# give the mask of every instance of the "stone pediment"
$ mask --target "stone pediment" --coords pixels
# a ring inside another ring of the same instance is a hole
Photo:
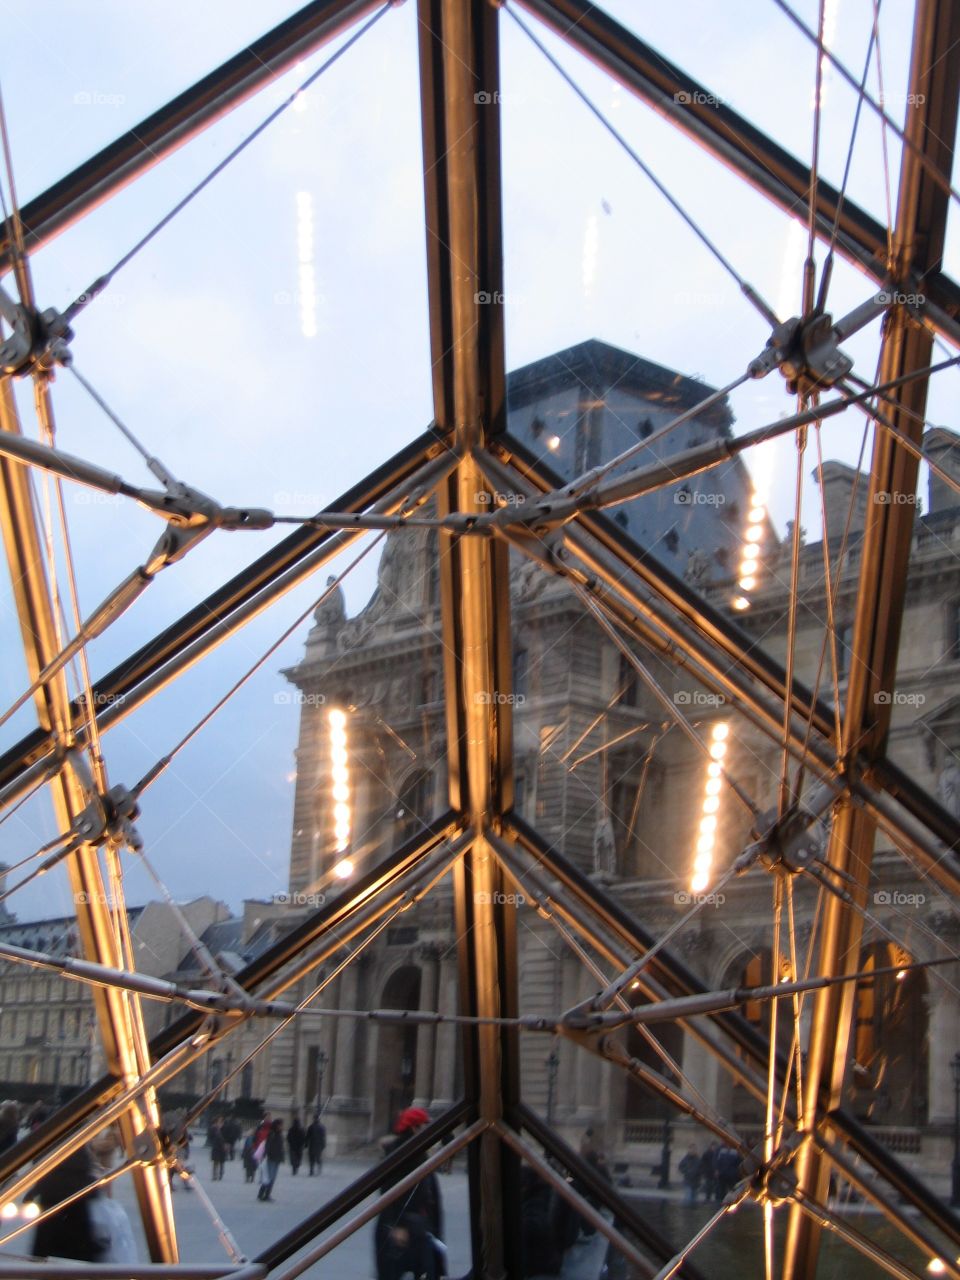
[[[919,718],[916,723],[921,733],[927,754],[928,764],[931,769],[943,768],[947,754],[960,751],[960,693],[949,698]]]

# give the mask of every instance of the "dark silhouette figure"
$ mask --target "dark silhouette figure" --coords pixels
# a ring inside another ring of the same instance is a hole
[[[236,1117],[232,1116],[226,1119],[223,1124],[223,1136],[227,1151],[227,1157],[231,1162],[236,1158],[236,1146],[242,1135],[242,1128]]]
[[[326,1142],[326,1129],[317,1113],[306,1130],[306,1149],[309,1166],[309,1175],[313,1176],[315,1171],[318,1173],[322,1172],[322,1163]]]
[[[291,1167],[291,1175],[296,1176],[303,1159],[304,1148],[306,1141],[306,1133],[298,1117],[296,1115],[287,1132],[287,1143]]]
[[[442,1206],[439,1182],[435,1174],[429,1173],[410,1191],[385,1208],[377,1219],[375,1234],[375,1249],[378,1280],[399,1280],[409,1271],[420,1280],[436,1280],[445,1273],[444,1252],[434,1246],[434,1240],[442,1240]],[[383,1144],[388,1153],[398,1150],[430,1122],[428,1114],[420,1108],[409,1108],[399,1114],[394,1127],[394,1137]],[[381,1194],[387,1191],[406,1175],[395,1175],[380,1188]]]
[[[251,1133],[245,1140],[242,1148],[241,1157],[244,1168],[246,1183],[252,1183],[255,1179],[259,1162],[254,1158],[255,1142],[255,1134]]]
[[[212,1122],[209,1133],[209,1144],[212,1166],[212,1181],[222,1180],[227,1149],[223,1133],[223,1119],[218,1117]]]
[[[93,1191],[36,1226],[31,1254],[37,1257],[57,1257],[89,1262],[101,1261],[109,1246],[109,1240],[97,1237],[88,1209],[88,1203],[100,1193]],[[43,1211],[49,1208],[90,1184],[95,1176],[90,1154],[84,1147],[69,1156],[40,1180],[26,1198],[35,1201]]]
[[[560,1276],[565,1252],[577,1239],[579,1217],[569,1211],[552,1187],[533,1169],[524,1164],[521,1171],[521,1245],[522,1273],[523,1277]]]

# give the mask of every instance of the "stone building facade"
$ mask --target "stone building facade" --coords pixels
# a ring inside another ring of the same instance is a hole
[[[105,1068],[95,1021],[90,987],[85,983],[27,967],[14,961],[0,962],[0,1097],[21,1085],[50,1086],[52,1092],[84,1086]],[[126,910],[136,969],[152,977],[166,977],[179,966],[187,943],[174,910],[165,902],[155,901]],[[55,956],[77,956],[80,947],[74,916],[21,922],[8,914],[0,923],[0,944],[44,952]],[[206,896],[179,906],[194,932],[203,935],[216,920],[229,916],[227,905]],[[144,999],[142,1008],[148,1037],[160,1028],[171,1006]]]
[[[749,842],[749,816],[728,791],[714,786],[701,753],[565,584],[518,559],[512,565],[515,810],[659,936],[688,911],[705,811],[715,818],[709,886]],[[345,858],[355,870],[365,869],[447,806],[436,539],[427,531],[388,537],[373,598],[352,618],[338,592],[318,609],[301,662],[286,674],[299,693],[300,721],[287,928],[334,883]],[[669,452],[731,430],[731,414],[723,400],[658,444],[658,427],[710,395],[710,387],[593,341],[513,373],[508,380],[510,430],[566,480],[646,439]],[[456,1030],[448,1024],[408,1028],[331,1017],[300,1023],[256,1069],[262,1095],[274,1110],[324,1110],[333,1150],[357,1148],[386,1130],[397,1107],[413,1102],[436,1112],[459,1095]],[[784,659],[793,530],[783,545],[754,499],[750,475],[739,461],[616,509],[619,525],[738,623],[749,644]],[[946,1169],[953,1098],[949,1061],[960,1048],[960,1003],[951,969],[881,975],[859,984],[849,1103],[884,1141],[919,1169]],[[917,519],[889,753],[954,814],[960,815],[960,523],[956,492],[935,476],[926,513]],[[830,701],[845,688],[865,508],[865,478],[839,463],[827,463],[822,473],[826,539],[801,545],[796,647],[797,676]],[[585,1052],[532,1035],[521,1041],[524,1096],[573,1140],[591,1125],[615,1160],[643,1165],[660,1152],[666,1111],[654,1094]],[[456,1011],[456,943],[449,888],[442,882],[425,902],[389,928],[325,990],[321,1004],[354,1010],[385,1008]],[[771,959],[771,880],[756,869],[732,882],[682,930],[674,944],[692,970],[712,988],[767,981],[785,959]],[[957,935],[955,912],[934,884],[917,876],[880,838],[862,961],[867,970],[930,957]],[[781,762],[775,745],[678,669],[636,648],[653,679],[699,733],[724,745],[724,769],[762,809],[775,804]],[[559,1013],[596,992],[602,979],[524,899],[517,893],[522,1012]],[[694,1039],[661,1024],[657,1040],[705,1100],[746,1130],[760,1125],[760,1109]],[[820,658],[825,629],[824,552],[835,567],[844,538],[847,546],[835,598],[836,650]],[[818,927],[817,889],[797,880],[794,903],[801,954]],[[945,469],[960,479],[960,437],[938,427],[924,443]],[[669,1061],[633,1030],[628,1045],[636,1058],[669,1077]],[[750,542],[760,550],[747,593],[738,566]],[[789,1045],[792,1023],[785,1011],[779,1031]],[[745,1015],[757,1022],[769,1013],[747,1006]]]

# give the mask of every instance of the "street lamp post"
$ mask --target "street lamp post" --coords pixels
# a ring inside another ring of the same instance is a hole
[[[554,1111],[555,1091],[559,1065],[559,1049],[554,1045],[546,1061],[548,1072],[548,1085],[546,1115],[547,1123],[552,1125],[554,1120]]]
[[[664,1121],[661,1159],[659,1170],[658,1188],[665,1189],[670,1187],[671,1144],[672,1140],[671,1117],[668,1113]]]
[[[954,1134],[953,1155],[951,1169],[951,1195],[950,1204],[954,1207],[960,1207],[960,1051],[954,1055],[951,1063],[954,1085]]]
[[[316,1093],[314,1111],[316,1115],[322,1113],[322,1095],[324,1075],[328,1059],[325,1052],[322,1050],[317,1054],[316,1070],[317,1074],[316,1085]]]

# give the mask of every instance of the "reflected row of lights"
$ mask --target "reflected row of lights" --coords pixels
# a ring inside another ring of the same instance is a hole
[[[741,611],[750,607],[749,593],[756,588],[758,581],[760,551],[764,533],[763,522],[766,516],[766,511],[760,496],[754,493],[751,499],[751,507],[748,513],[742,553],[738,574],[738,586],[741,594],[735,597],[733,603],[735,608]]]
[[[6,1201],[0,1208],[0,1219],[8,1223],[19,1217],[26,1221],[32,1221],[39,1217],[41,1210],[40,1206],[34,1201],[27,1201],[18,1206],[14,1201]]]
[[[711,758],[708,765],[691,882],[691,891],[698,894],[704,892],[709,885],[712,869],[722,786],[723,760],[727,752],[729,724],[723,721],[714,724],[711,731],[709,753]]]
[[[301,333],[306,337],[311,338],[317,336],[317,310],[316,281],[314,261],[314,225],[313,198],[311,193],[302,191],[296,195],[297,214],[298,287]]]
[[[327,713],[331,763],[331,792],[333,803],[334,831],[334,851],[339,854],[349,850],[351,834],[350,779],[348,762],[347,717],[343,710],[332,708]],[[334,875],[342,879],[348,878],[353,872],[353,864],[349,858],[344,857],[334,867]]]

